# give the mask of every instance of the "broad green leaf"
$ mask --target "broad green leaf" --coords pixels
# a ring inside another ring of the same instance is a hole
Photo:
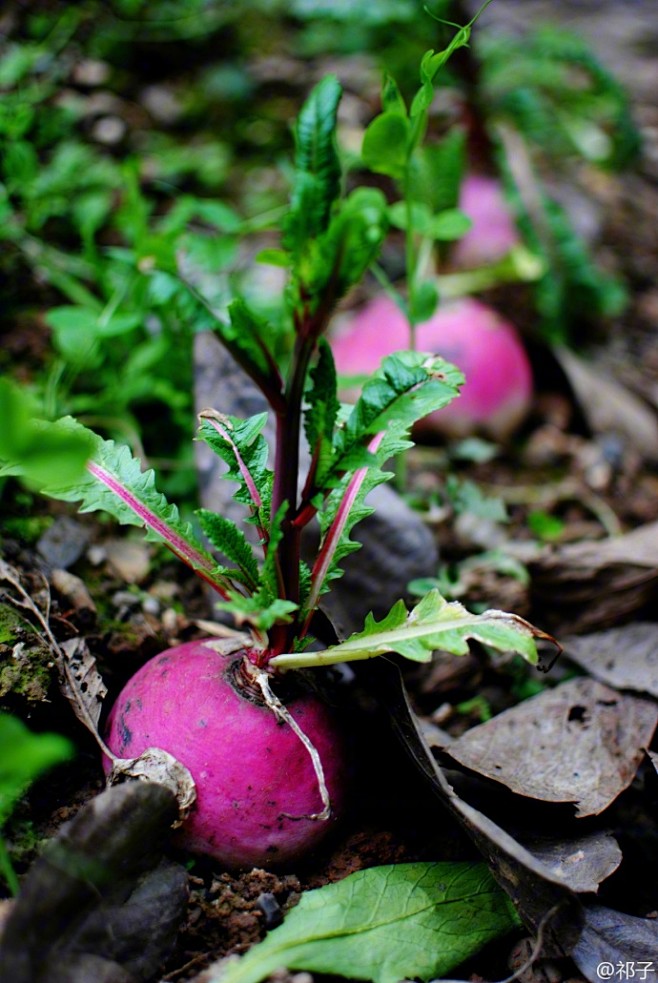
[[[72,757],[74,752],[73,746],[65,737],[49,733],[33,734],[17,719],[6,713],[0,713],[0,828],[4,825],[15,805],[30,783],[46,770]],[[4,841],[0,835],[0,878],[4,878],[13,894],[17,894],[19,886]]]
[[[520,654],[533,665],[539,661],[535,639],[549,637],[518,616],[497,610],[488,610],[480,614],[473,614],[457,602],[447,602],[437,590],[431,590],[409,613],[402,601],[398,601],[386,616],[378,623],[371,614],[367,617],[363,631],[353,634],[344,642],[320,652],[277,656],[272,661],[272,665],[288,668],[315,665],[324,665],[372,658],[386,653],[396,653],[413,661],[429,662],[433,651],[439,650],[462,656],[468,652],[468,641],[472,639],[499,650]]]
[[[343,880],[303,894],[298,905],[287,915],[284,922],[237,962],[218,971],[209,970],[207,983],[259,983],[277,969],[286,968],[384,983],[414,978],[426,981],[445,975],[494,939],[516,928],[520,924],[510,901],[482,862],[391,864],[355,872]]]
[[[437,308],[439,300],[439,292],[435,283],[431,281],[425,281],[415,284],[410,298],[408,314],[411,324],[418,325],[431,319]]]
[[[472,220],[463,212],[456,208],[454,209],[447,209],[433,217],[431,228],[431,234],[434,239],[438,241],[453,241],[462,237],[472,227]]]
[[[66,359],[75,365],[88,362],[96,355],[98,340],[98,316],[100,311],[92,307],[67,305],[52,309],[45,314],[45,322],[53,329],[54,342],[57,349]]]
[[[73,756],[73,745],[64,737],[52,733],[33,734],[17,719],[7,713],[0,713],[0,827],[7,820],[15,804],[30,783],[45,770]]]
[[[357,188],[335,208],[327,231],[317,239],[307,243],[303,256],[298,259],[293,282],[299,306],[313,309],[316,302],[333,304],[359,281],[378,253],[388,228],[387,211],[385,197],[379,190],[370,188]]]
[[[306,243],[323,233],[328,226],[332,207],[340,192],[341,170],[335,143],[335,135],[337,111],[342,92],[340,85],[334,76],[327,76],[313,89],[300,112],[295,129],[295,171],[290,210],[285,227],[284,245],[295,254],[300,253]]]
[[[7,380],[0,380],[0,418],[2,422],[0,429],[0,475],[14,475],[20,477],[30,486],[35,487],[81,480],[85,474],[85,464],[93,452],[94,442],[93,436],[84,431],[73,430],[65,421],[49,422],[36,418],[29,396]]]
[[[396,81],[388,72],[385,72],[382,87],[382,106],[385,113],[390,112],[398,113],[403,116],[407,116],[407,108],[403,97]]]
[[[458,206],[461,182],[466,168],[466,133],[464,129],[455,127],[439,142],[430,144],[417,148],[410,163],[409,192],[414,201],[423,202],[432,214],[437,214],[447,209],[452,209]]]
[[[376,173],[384,174],[398,180],[403,178],[406,170],[409,152],[410,125],[407,118],[396,111],[389,110],[376,117],[365,130],[361,154],[364,164]]]
[[[440,241],[451,241],[459,238],[469,230],[472,224],[470,218],[457,208],[446,209],[438,214],[432,214],[428,206],[422,202],[414,201],[409,208],[407,202],[399,201],[389,207],[389,218],[392,224],[401,229],[407,230],[410,222],[412,230],[426,237]]]
[[[255,589],[258,583],[259,574],[258,567],[252,547],[241,530],[230,520],[219,514],[206,509],[198,509],[195,513],[205,534],[214,547],[237,566],[239,573],[232,571],[226,571],[235,579],[241,580],[248,588]]]

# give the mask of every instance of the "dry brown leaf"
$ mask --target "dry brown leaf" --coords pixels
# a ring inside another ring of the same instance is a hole
[[[593,433],[598,434],[615,433],[646,459],[652,461],[658,460],[658,419],[655,413],[647,404],[599,366],[581,358],[567,348],[557,348],[554,354],[566,376],[583,413]]]
[[[563,640],[565,655],[597,679],[614,687],[639,691],[658,697],[658,624],[650,622],[636,622],[624,626],[582,636],[576,636]]]
[[[65,670],[61,683],[62,692],[70,702],[78,719],[94,733],[96,733],[104,700],[108,691],[96,666],[96,662],[83,638],[77,637],[63,643],[59,646],[65,657]]]
[[[609,832],[599,831],[571,840],[564,839],[524,841],[525,847],[546,866],[553,876],[560,879],[572,890],[577,893],[596,893],[602,881],[611,875],[620,865],[622,858],[622,852],[616,839]]]
[[[658,598],[658,521],[642,526],[627,534],[601,541],[579,543],[547,548],[528,564],[531,580],[533,610],[542,614],[533,616],[545,626],[560,633],[580,634],[589,630],[612,625]]]
[[[579,817],[599,814],[631,783],[658,722],[658,708],[647,700],[621,694],[590,678],[578,678],[524,702],[469,731],[446,749],[451,757],[472,770],[505,785],[518,794],[544,801],[574,803]]]

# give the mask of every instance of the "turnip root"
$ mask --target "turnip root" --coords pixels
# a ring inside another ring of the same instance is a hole
[[[192,852],[210,855],[231,868],[277,865],[297,858],[313,849],[333,826],[343,806],[343,736],[327,707],[314,694],[300,689],[286,695],[285,706],[320,756],[331,807],[330,819],[311,818],[323,810],[320,786],[309,752],[293,729],[264,704],[256,687],[245,685],[242,657],[220,655],[209,640],[186,643],[155,656],[129,680],[114,705],[108,721],[107,745],[119,757],[136,757],[148,747],[159,747],[169,752],[188,768],[197,786],[197,803],[177,834],[179,846]]]
[[[459,207],[472,220],[472,227],[454,245],[451,256],[452,265],[460,269],[471,269],[490,264],[500,260],[514,247],[519,245],[520,238],[508,204],[504,197],[500,183],[497,179],[483,175],[471,174],[466,176],[461,186]]]
[[[435,353],[455,364],[465,373],[466,381],[459,397],[440,411],[431,414],[416,424],[416,435],[438,433],[457,438],[480,432],[501,441],[509,437],[527,415],[532,397],[532,375],[527,355],[516,330],[490,307],[472,298],[464,298],[441,307],[430,320],[416,327],[416,343],[419,350]],[[404,316],[392,299],[382,296],[370,302],[345,324],[332,340],[332,347],[338,372],[345,376],[371,376],[386,355],[409,346],[409,328]],[[354,395],[348,391],[342,395],[349,399]]]

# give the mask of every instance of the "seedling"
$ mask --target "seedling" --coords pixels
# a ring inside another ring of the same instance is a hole
[[[189,769],[196,784],[197,803],[179,833],[184,847],[213,855],[229,866],[285,861],[315,846],[341,808],[347,766],[341,751],[340,728],[300,670],[391,653],[425,663],[436,648],[463,655],[471,637],[536,662],[538,631],[518,617],[494,610],[476,616],[432,590],[409,612],[400,600],[379,623],[370,614],[361,632],[327,646],[320,609],[324,594],[341,574],[341,562],[359,546],[350,536],[357,522],[372,511],[366,501],[369,491],[390,477],[385,463],[410,447],[409,430],[417,421],[449,404],[464,380],[460,372],[442,358],[419,351],[403,351],[385,358],[351,409],[338,403],[335,362],[324,336],[335,305],[372,264],[387,230],[387,204],[379,190],[361,187],[344,196],[334,130],[341,90],[336,78],[327,77],[312,91],[297,120],[295,170],[290,209],[284,224],[281,249],[262,258],[288,268],[287,308],[296,341],[288,364],[282,368],[275,359],[269,327],[238,297],[229,307],[229,320],[215,323],[216,334],[267,399],[276,424],[272,467],[264,434],[266,412],[242,421],[213,407],[200,413],[199,437],[225,462],[257,544],[224,517],[201,508],[195,513],[210,548],[156,488],[154,478],[126,448],[92,434],[93,448],[83,482],[47,485],[45,491],[65,500],[80,500],[82,512],[101,508],[123,522],[145,526],[148,538],[164,543],[218,594],[218,608],[230,613],[241,631],[169,649],[139,671],[119,697],[110,717],[106,755],[116,767],[152,747],[163,748]],[[320,545],[310,566],[301,560],[301,533],[314,520],[320,525]],[[300,476],[300,448],[305,438],[311,463]],[[66,424],[72,433],[87,431],[72,419]],[[7,466],[5,473],[20,473],[20,466]]]

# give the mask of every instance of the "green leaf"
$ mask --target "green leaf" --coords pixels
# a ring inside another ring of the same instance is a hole
[[[295,159],[295,172],[290,211],[285,224],[284,245],[295,254],[300,253],[306,243],[323,233],[328,226],[332,207],[340,192],[341,170],[335,143],[335,135],[337,111],[342,92],[340,85],[334,76],[327,76],[312,91],[299,114],[295,131],[296,152]]]
[[[281,389],[281,381],[276,364],[265,340],[270,332],[266,321],[249,309],[244,301],[238,297],[228,307],[230,325],[219,323],[215,326],[215,331],[239,363],[256,381],[260,380],[262,385]]]
[[[182,521],[176,506],[168,501],[155,487],[155,476],[152,470],[142,471],[140,461],[132,456],[129,448],[103,439],[69,417],[59,422],[75,434],[84,435],[92,442],[93,451],[83,477],[76,481],[51,480],[40,489],[52,497],[65,501],[80,501],[80,512],[105,511],[124,524],[144,526],[148,540],[166,544],[174,553],[214,587],[219,593],[225,595],[232,584],[222,573],[216,562],[197,539],[190,524]]]
[[[407,118],[396,111],[387,111],[376,117],[365,130],[361,154],[364,164],[376,173],[380,173],[398,180],[403,179],[407,166],[409,151],[410,125]]]
[[[308,602],[311,609],[316,603],[320,595],[329,589],[330,581],[342,575],[339,564],[346,556],[360,548],[361,544],[350,539],[351,531],[357,523],[371,514],[375,510],[366,503],[367,495],[377,486],[393,477],[393,472],[383,470],[385,463],[410,447],[411,443],[395,426],[387,432],[379,435],[370,442],[369,450],[364,451],[365,463],[353,473],[348,473],[330,493],[318,513],[321,533],[321,541],[313,568],[311,589]]]
[[[407,108],[403,97],[396,81],[388,72],[385,72],[382,87],[382,106],[385,113],[390,112],[397,113],[403,116],[407,116]]]
[[[286,916],[284,923],[235,963],[208,975],[208,983],[260,983],[278,968],[307,970],[316,973],[387,983],[413,978],[425,981],[445,975],[492,940],[514,929],[519,923],[512,905],[483,863],[444,863],[393,864],[359,871],[338,882],[303,894],[298,905]]]
[[[424,282],[414,284],[410,299],[408,316],[411,324],[416,325],[428,321],[436,311],[439,300],[439,292],[435,283],[431,281],[422,281]]]
[[[291,622],[293,613],[298,609],[298,605],[279,596],[281,588],[277,552],[277,548],[282,538],[282,524],[288,510],[288,503],[284,502],[272,520],[264,563],[260,572],[258,589],[249,598],[237,591],[231,591],[227,602],[217,604],[218,609],[230,611],[238,624],[246,621],[258,629],[266,631],[275,624],[283,624]]]
[[[72,744],[64,737],[52,733],[33,734],[17,719],[6,713],[0,713],[0,827],[7,820],[15,804],[30,783],[45,770],[72,757],[74,752]]]
[[[236,577],[236,571],[226,571],[235,579],[240,579],[248,588],[255,589],[258,584],[259,575],[258,566],[251,546],[241,530],[230,520],[221,515],[205,509],[198,509],[195,513],[205,534],[214,547],[227,558],[237,565],[239,573]]]
[[[81,480],[85,474],[85,464],[93,452],[94,440],[91,434],[73,429],[64,421],[50,422],[36,418],[30,397],[7,380],[0,380],[0,418],[3,422],[0,428],[0,474],[20,476],[29,486],[38,487]]]
[[[268,416],[267,411],[245,420],[208,411],[207,416],[202,416],[198,434],[229,467],[223,478],[237,482],[238,488],[233,496],[236,501],[249,507],[252,512],[252,521],[263,528],[268,524],[273,480],[273,473],[267,466],[269,452],[267,443],[262,434]]]
[[[463,382],[463,375],[458,369],[436,356],[406,351],[385,358],[380,369],[364,386],[360,397],[337,435],[332,471],[338,476],[368,462],[363,450],[367,438],[393,425],[399,432],[409,429],[417,420],[446,405],[458,394],[459,387]]]
[[[434,217],[431,226],[431,233],[433,238],[439,241],[453,241],[462,237],[472,227],[472,220],[463,212],[456,208],[445,210]]]
[[[15,805],[31,782],[48,769],[72,757],[74,752],[73,745],[65,738],[52,733],[33,734],[17,719],[5,713],[0,713],[0,828],[4,825]],[[0,877],[4,878],[13,894],[18,894],[19,884],[3,840],[0,836]]]
[[[409,192],[414,201],[423,202],[432,214],[437,214],[447,209],[452,209],[458,206],[461,182],[466,168],[466,152],[467,148],[466,131],[455,126],[440,142],[419,147],[411,159]]]
[[[535,638],[548,637],[518,616],[495,610],[488,610],[476,616],[457,602],[448,602],[435,590],[431,590],[409,613],[402,601],[397,602],[388,614],[378,623],[371,614],[367,617],[363,631],[354,634],[344,642],[320,652],[277,656],[270,663],[285,669],[314,665],[324,665],[371,658],[393,652],[413,661],[429,662],[433,651],[439,650],[462,656],[468,652],[468,640],[473,639],[502,651],[520,654],[533,665],[539,661]]]
[[[379,190],[370,188],[357,188],[341,204],[340,208],[333,218],[327,232],[318,243],[317,257],[312,274],[307,280],[314,283],[315,292],[326,284],[331,285],[334,300],[340,299],[354,284],[359,282],[370,265],[377,256],[388,229],[387,207],[384,195]]]
[[[88,307],[68,305],[54,308],[47,312],[45,316],[45,321],[53,330],[54,342],[57,349],[64,358],[76,365],[91,361],[96,354],[98,342],[97,333],[99,310]]]
[[[320,339],[317,363],[310,372],[311,387],[307,395],[308,408],[304,417],[305,432],[314,461],[318,481],[320,483],[332,456],[334,429],[340,408],[340,404],[337,398],[337,379],[334,361],[330,346],[325,339]]]

